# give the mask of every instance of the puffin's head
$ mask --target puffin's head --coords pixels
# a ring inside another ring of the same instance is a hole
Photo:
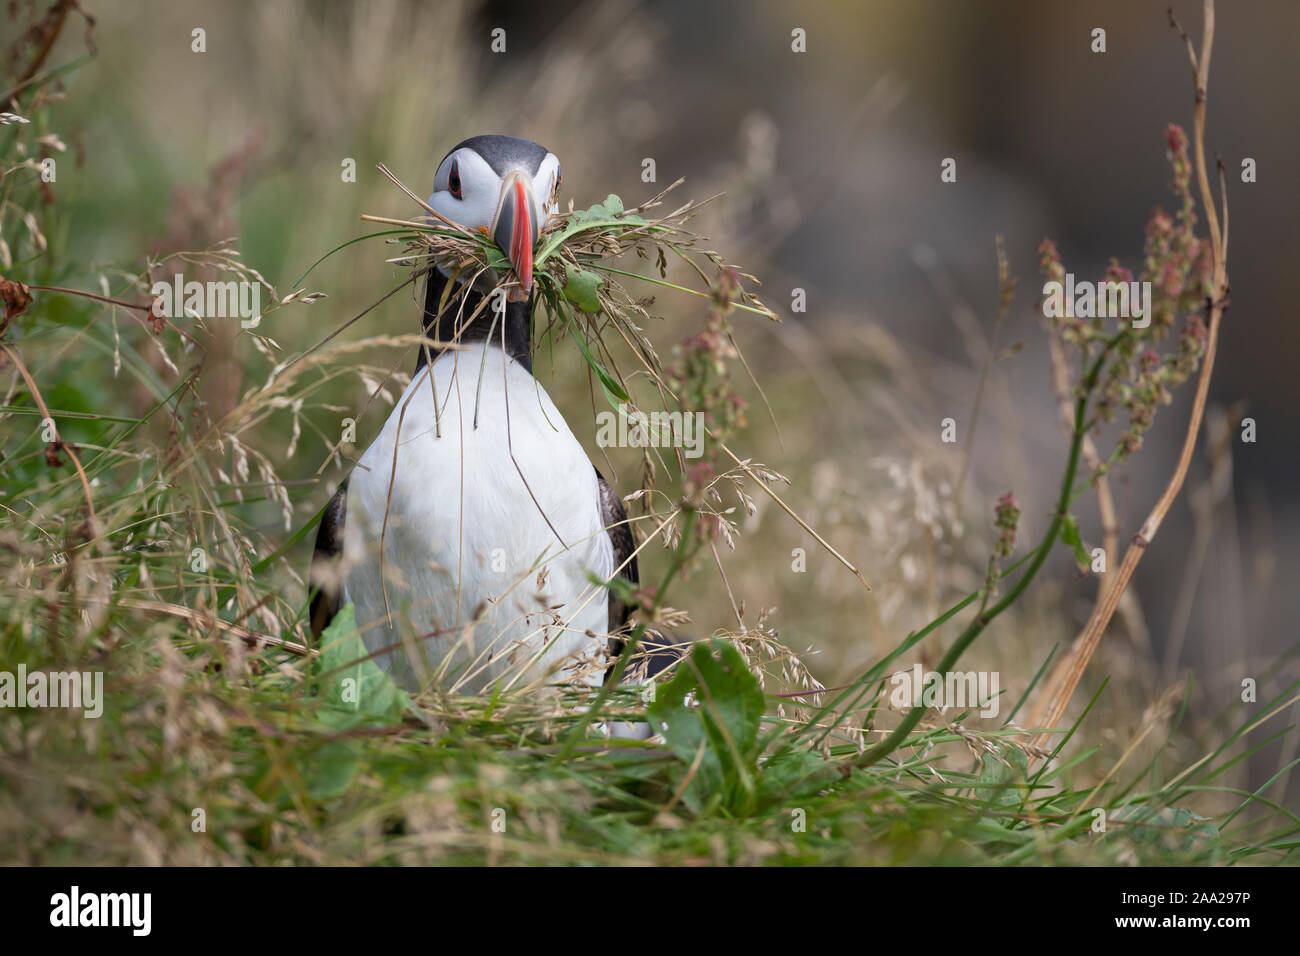
[[[533,280],[533,250],[540,232],[555,207],[560,183],[560,165],[556,156],[540,145],[524,139],[499,135],[478,135],[456,145],[439,164],[429,205],[449,220],[492,237],[511,262],[521,287],[510,295],[514,299],[527,299]]]

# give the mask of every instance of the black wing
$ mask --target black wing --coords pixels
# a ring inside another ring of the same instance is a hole
[[[635,552],[636,546],[622,501],[597,469],[601,520],[613,544],[615,568],[623,567],[619,575],[635,585],[639,584],[639,574]],[[640,661],[644,660],[646,677],[655,676],[680,657],[689,640],[660,630],[647,630],[638,647],[636,669],[640,671]],[[623,600],[611,592],[609,602],[609,632],[613,634],[625,625],[631,610]],[[611,636],[609,643],[610,656],[615,660],[623,651],[625,641]],[[607,681],[612,674],[614,665],[610,664],[605,676]]]
[[[346,479],[326,506],[318,528],[309,580],[313,588],[310,606],[309,620],[313,642],[318,643],[321,635],[340,608],[341,583],[337,569],[338,558],[342,551],[344,524],[346,516],[346,500],[347,484]]]
[[[613,545],[615,569],[622,568],[617,574],[635,585],[639,583],[639,572],[635,555],[635,544],[624,506],[621,500],[597,469],[596,471],[600,499],[599,503],[601,522],[606,529]],[[626,622],[630,609],[623,600],[611,592],[609,604],[609,633],[613,633]]]
[[[619,570],[618,575],[635,585],[640,583],[637,560],[634,555],[635,545],[623,503],[599,471],[595,468],[598,485],[600,518],[612,542],[614,555],[614,567]],[[626,623],[631,610],[624,600],[611,591],[609,597],[608,631],[612,635]],[[624,648],[624,641],[611,636],[609,642],[610,661],[615,661]],[[605,674],[606,682],[611,678],[615,664],[611,663]]]

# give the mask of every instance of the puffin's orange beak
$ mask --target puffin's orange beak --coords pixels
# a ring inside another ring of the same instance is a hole
[[[517,297],[512,290],[511,298],[520,300],[528,298],[533,281],[533,252],[538,234],[538,225],[535,217],[530,184],[521,173],[516,172],[509,175],[504,185],[492,237],[509,259],[520,284]]]

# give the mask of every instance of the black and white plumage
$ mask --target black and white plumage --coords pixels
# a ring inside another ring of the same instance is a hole
[[[324,511],[316,543],[311,628],[317,638],[340,607],[353,602],[363,640],[379,664],[412,690],[434,682],[472,693],[505,676],[511,683],[542,677],[600,682],[612,632],[625,622],[627,610],[601,585],[615,573],[637,582],[633,541],[620,498],[601,477],[531,369],[533,247],[558,190],[561,169],[555,155],[528,140],[482,135],[457,144],[438,167],[430,206],[456,223],[491,234],[511,261],[513,281],[502,312],[480,303],[491,287],[470,288],[434,268],[427,279],[422,327],[429,339],[460,344],[458,349],[422,348],[414,376],[382,430]]]

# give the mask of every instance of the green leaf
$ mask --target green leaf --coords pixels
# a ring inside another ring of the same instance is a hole
[[[1073,548],[1076,562],[1081,569],[1087,569],[1090,564],[1090,557],[1082,542],[1076,521],[1072,515],[1068,514],[1064,518],[1061,529],[1061,537],[1064,542]]]
[[[407,693],[396,685],[388,674],[366,657],[369,653],[356,630],[354,606],[350,603],[338,612],[321,637],[320,672],[322,676],[319,692],[323,704],[319,713],[322,722],[335,729],[348,729],[365,725],[389,725],[399,722],[405,709],[415,710]]]
[[[325,743],[312,753],[310,759],[304,763],[302,770],[303,781],[309,795],[313,800],[322,801],[342,795],[349,789],[361,766],[361,743],[353,740],[333,740]]]
[[[593,314],[600,312],[600,304],[597,294],[603,283],[599,275],[591,271],[578,268],[566,263],[566,284],[563,290],[565,297],[578,306],[582,311]]]
[[[572,223],[565,233],[580,231],[595,226],[614,225],[620,223],[643,224],[644,220],[634,215],[625,215],[625,208],[620,196],[610,193],[603,202],[575,212]]]
[[[649,718],[678,760],[671,772],[675,788],[683,785],[698,759],[698,766],[682,794],[683,803],[696,814],[718,804],[737,814],[751,813],[757,804],[756,779],[759,748],[757,735],[766,704],[762,692],[737,649],[727,642],[697,643],[672,680],[660,687],[648,711]]]
[[[1181,808],[1157,808],[1142,804],[1131,804],[1112,811],[1108,814],[1110,822],[1120,822],[1127,824],[1120,829],[1136,843],[1159,844],[1178,847],[1185,850],[1203,849],[1219,842],[1220,834],[1212,820]]]
[[[762,771],[759,781],[759,804],[763,807],[784,805],[789,801],[813,796],[841,779],[841,772],[818,753],[801,745],[778,753],[762,765]]]
[[[1018,748],[1000,743],[994,743],[995,753],[982,755],[978,782],[973,791],[976,798],[998,807],[1017,809],[1022,805],[1027,791],[1027,780],[1028,762],[1026,754]],[[1008,821],[1007,825],[1014,825],[1014,821]]]
[[[574,328],[573,324],[569,322],[568,327],[584,358],[588,365],[596,374],[605,392],[607,398],[612,406],[628,401],[627,393],[618,382],[591,354],[583,338]]]
[[[603,203],[591,205],[588,209],[575,211],[565,228],[558,233],[552,235],[535,254],[535,267],[541,267],[549,258],[566,240],[579,233],[589,230],[625,226],[633,228],[646,225],[645,220],[638,216],[626,213],[621,198],[614,194],[610,194]]]

